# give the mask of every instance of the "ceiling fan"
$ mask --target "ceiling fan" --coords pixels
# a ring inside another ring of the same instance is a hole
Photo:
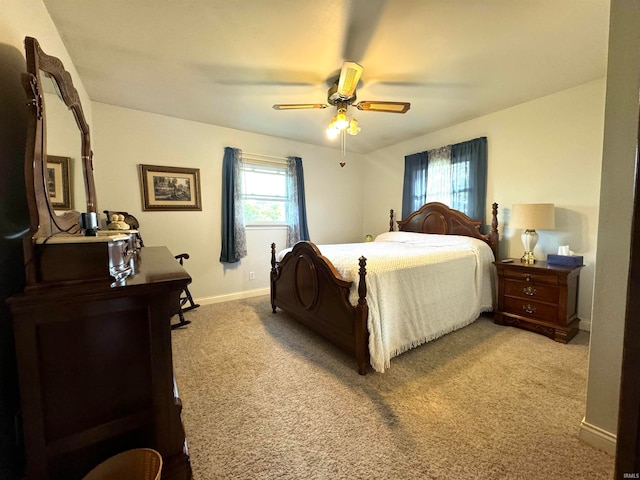
[[[396,113],[406,113],[410,108],[410,102],[370,101],[364,101],[354,104],[356,100],[356,89],[364,68],[356,62],[344,61],[339,78],[328,90],[327,100],[328,104],[276,104],[272,106],[276,110],[323,109],[331,105],[337,107],[337,114],[332,120],[327,131],[330,135],[333,130],[336,134],[345,130],[353,136],[360,131],[356,119],[347,120],[347,106],[352,105],[360,110],[365,111]]]

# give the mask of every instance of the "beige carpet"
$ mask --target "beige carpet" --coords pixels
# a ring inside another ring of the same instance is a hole
[[[482,318],[467,327],[392,359],[389,371],[358,376],[353,360],[280,311],[273,316],[267,296],[207,306],[186,313],[192,324],[173,333],[174,367],[184,409],[183,416],[195,479],[524,479],[612,479],[614,458],[581,442],[577,437],[584,410],[589,335],[582,332],[567,346],[530,332],[494,325],[489,318]]]

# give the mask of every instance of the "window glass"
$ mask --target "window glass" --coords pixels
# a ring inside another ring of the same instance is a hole
[[[452,175],[451,198],[451,205],[455,205],[455,208],[467,213],[470,209],[470,202],[469,197],[471,193],[470,176],[470,165],[469,161],[465,161],[452,164]]]
[[[272,224],[286,225],[286,211],[285,207],[287,199],[286,177],[287,167],[256,165],[245,160],[243,171],[243,205],[245,224],[249,225]]]
[[[451,204],[452,175],[450,159],[446,158],[439,158],[429,162],[427,175],[426,202],[438,201],[447,205]]]

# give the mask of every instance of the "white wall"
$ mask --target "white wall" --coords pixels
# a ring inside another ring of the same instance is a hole
[[[297,156],[303,158],[308,221],[311,240],[318,244],[362,241],[362,157],[350,153],[344,160],[338,151],[251,133],[97,103],[93,103],[94,159],[95,178],[100,210],[124,210],[134,215],[140,222],[140,229],[145,245],[165,245],[175,254],[185,252],[192,256],[185,265],[193,280],[190,292],[201,302],[225,300],[254,289],[263,294],[268,287],[270,264],[270,244],[276,241],[278,248],[284,248],[285,232],[281,229],[252,229],[247,232],[248,256],[232,266],[219,262],[221,246],[221,178],[224,147],[229,146],[239,148],[246,152],[282,157]],[[180,166],[201,169],[202,212],[142,212],[137,164]],[[249,281],[250,271],[255,272],[256,280]],[[345,167],[339,167],[341,161],[346,161]]]
[[[29,36],[36,38],[45,53],[59,58],[70,73],[75,87],[78,91],[88,123],[91,125],[92,121],[90,101],[68,53],[54,24],[41,0],[0,0],[0,42],[6,44],[15,46],[24,56],[24,37]],[[25,73],[26,71],[26,59],[25,61]]]
[[[597,260],[593,309],[593,326],[591,339],[586,411],[580,434],[582,438],[613,453],[618,420],[619,395],[627,290],[636,157],[636,147],[638,131],[638,92],[640,85],[640,1],[612,0],[611,7],[609,48],[607,76],[604,142],[600,202],[601,220],[598,231]],[[634,296],[639,292],[628,292]]]
[[[540,231],[540,240],[535,252],[538,258],[545,259],[548,253],[556,253],[558,245],[569,244],[576,254],[583,255],[585,266],[581,272],[578,313],[584,328],[589,328],[593,290],[598,214],[601,157],[604,117],[604,79],[600,79],[410,140],[367,155],[365,174],[364,230],[378,230],[386,226],[378,212],[394,207],[400,219],[404,162],[405,155],[482,136],[488,137],[487,221],[490,222],[491,202],[499,203],[500,257],[521,257],[523,250],[519,230],[508,229],[509,210],[514,203],[554,203],[556,207],[556,231]]]

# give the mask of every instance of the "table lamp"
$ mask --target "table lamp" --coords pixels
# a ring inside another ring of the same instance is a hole
[[[538,241],[539,236],[535,229],[546,230],[551,230],[555,228],[555,215],[554,204],[548,203],[542,203],[538,204],[514,204],[511,211],[510,228],[520,228],[525,229],[521,237],[525,252],[521,259],[522,263],[532,264],[536,262],[533,251]]]

